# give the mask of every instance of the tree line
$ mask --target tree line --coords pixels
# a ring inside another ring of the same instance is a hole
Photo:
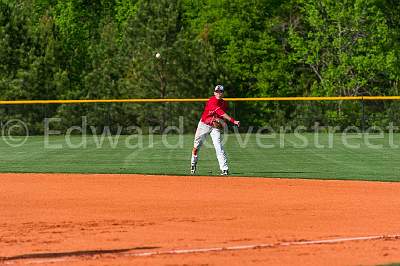
[[[210,96],[215,84],[225,84],[227,97],[326,96],[399,95],[400,65],[400,8],[396,0],[148,0],[0,0],[0,91],[2,100],[166,98],[204,98]],[[195,126],[203,104],[84,104],[80,105],[22,106],[1,106],[0,111],[2,122],[14,116],[23,119],[38,133],[42,127],[43,117],[61,117],[60,127],[78,123],[84,114],[91,123],[100,126],[110,124],[160,125],[161,129],[170,124],[177,124],[179,116],[183,116],[187,127]],[[312,124],[316,119],[323,124],[332,123],[342,125],[357,124],[362,111],[358,103],[337,102],[329,104],[310,102],[300,104],[258,103],[237,104],[234,108],[237,119],[254,126],[292,124]],[[396,103],[372,103],[365,107],[373,113],[374,124],[389,118],[396,118]]]

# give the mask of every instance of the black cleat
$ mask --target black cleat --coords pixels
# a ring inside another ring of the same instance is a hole
[[[230,174],[229,173],[228,170],[223,170],[221,173],[222,176],[226,176]]]
[[[192,163],[194,164],[191,164],[191,175],[194,175],[196,171],[196,163]]]

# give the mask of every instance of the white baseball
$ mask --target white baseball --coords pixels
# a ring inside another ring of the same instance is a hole
[[[161,54],[157,52],[155,56],[156,58],[160,58],[161,56]]]

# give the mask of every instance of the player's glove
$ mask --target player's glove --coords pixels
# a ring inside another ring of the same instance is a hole
[[[225,121],[223,119],[219,119],[217,118],[213,120],[212,123],[212,127],[217,128],[215,129],[223,130],[226,125]]]

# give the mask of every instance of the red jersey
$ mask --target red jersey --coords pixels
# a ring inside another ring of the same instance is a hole
[[[206,124],[208,125],[212,125],[212,121],[217,118],[222,118],[222,115],[226,113],[228,106],[226,102],[222,99],[218,99],[214,96],[212,96],[207,102],[205,106],[204,111],[201,117],[201,121]]]

